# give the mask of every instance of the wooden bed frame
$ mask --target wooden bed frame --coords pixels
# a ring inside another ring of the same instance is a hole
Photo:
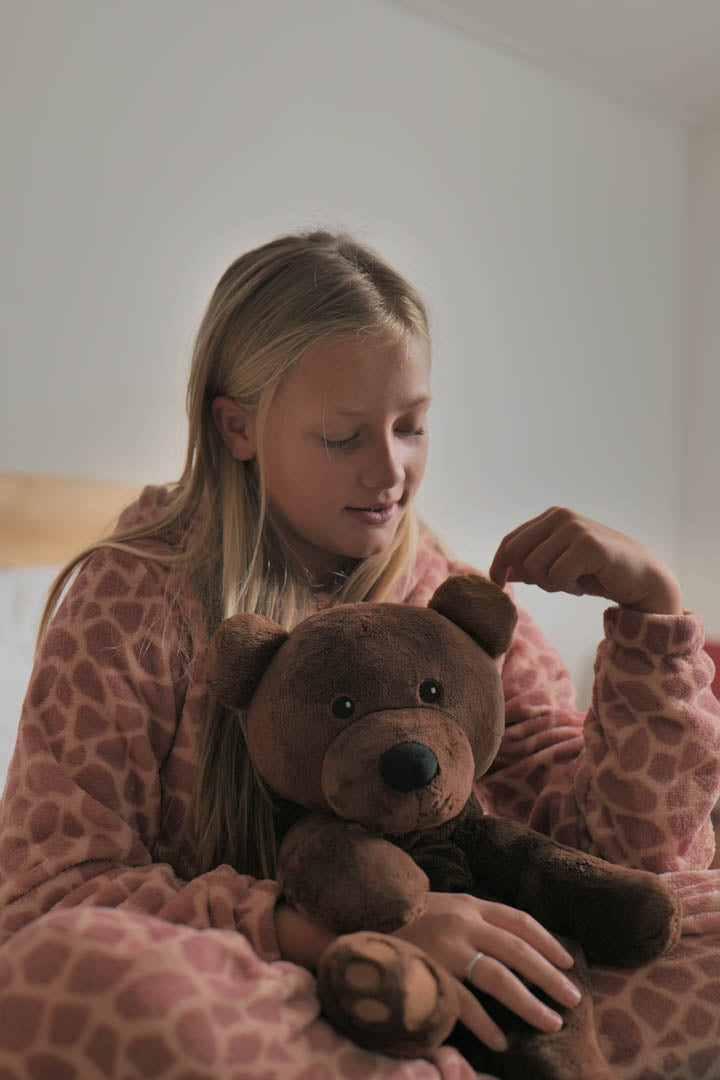
[[[108,531],[123,508],[139,494],[142,486],[64,477],[10,473],[0,473],[0,566],[56,565],[66,561],[83,547]]]

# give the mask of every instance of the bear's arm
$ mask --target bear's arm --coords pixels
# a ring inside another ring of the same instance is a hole
[[[293,826],[283,839],[278,857],[277,876],[286,900],[295,907],[342,934],[362,929],[389,933],[413,921],[425,910],[428,887],[427,876],[406,853],[392,843],[369,833],[359,825],[345,822],[330,815],[310,813]]]
[[[511,820],[487,816],[478,811],[462,815],[453,840],[467,855],[476,893],[525,910],[549,930],[578,940],[591,962],[627,966],[637,965],[665,952],[674,945],[679,934],[680,910],[671,892],[657,876],[649,872],[619,867],[564,845]]]

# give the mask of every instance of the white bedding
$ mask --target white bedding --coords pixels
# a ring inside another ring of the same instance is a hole
[[[4,786],[6,771],[13,751],[21,708],[32,666],[36,633],[48,590],[59,569],[55,566],[0,568],[0,791]]]

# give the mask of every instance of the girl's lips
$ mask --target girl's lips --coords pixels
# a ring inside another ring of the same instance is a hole
[[[378,508],[366,508],[346,507],[347,512],[357,519],[368,525],[383,525],[392,519],[397,509],[398,503],[394,502]]]

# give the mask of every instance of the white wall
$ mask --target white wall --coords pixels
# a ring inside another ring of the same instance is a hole
[[[680,487],[684,243],[688,192],[686,134],[378,0],[234,0],[123,0],[5,0],[2,62],[10,108],[4,118],[2,320],[3,393],[0,402],[0,467],[141,481],[173,478],[179,471],[183,447],[182,395],[193,331],[217,277],[237,253],[285,229],[314,224],[345,225],[381,249],[415,280],[428,299],[436,338],[432,458],[422,502],[427,515],[462,557],[485,567],[504,532],[553,503],[567,504],[643,539],[673,563],[678,557],[676,511]],[[568,659],[586,698],[602,603],[521,590],[521,597]]]
[[[689,347],[683,374],[688,381],[686,426],[687,436],[686,481],[682,506],[682,529],[679,561],[688,604],[703,612],[709,634],[720,638],[720,267],[720,127],[720,123],[694,134],[690,150],[692,194],[689,237],[688,307]]]

